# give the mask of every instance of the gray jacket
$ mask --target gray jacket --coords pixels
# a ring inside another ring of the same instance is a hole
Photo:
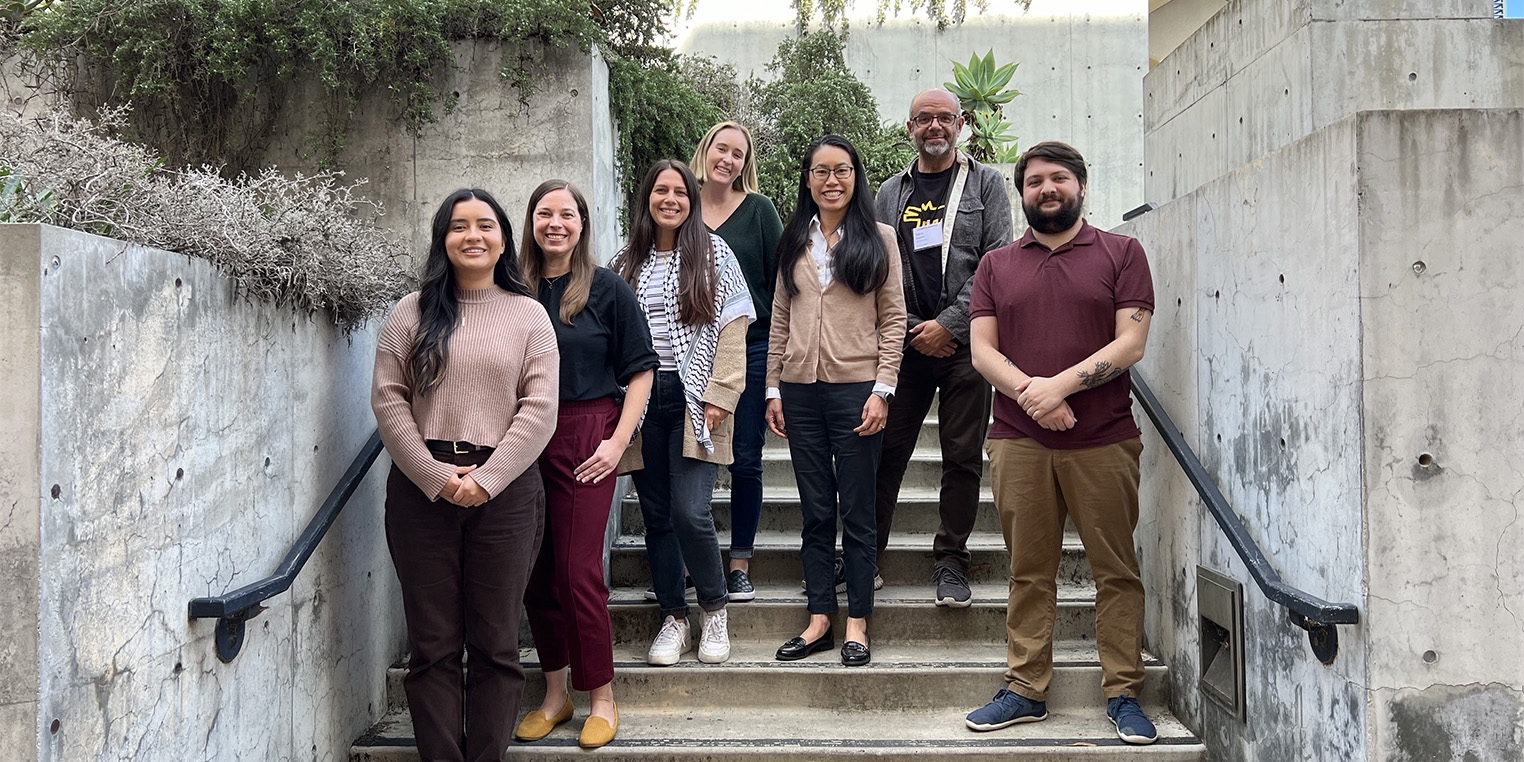
[[[980,163],[968,157],[969,169],[955,214],[940,296],[937,301],[937,322],[954,335],[961,344],[966,345],[970,342],[969,307],[974,273],[985,253],[1011,243],[1012,237],[1011,208],[1003,177],[998,170]],[[913,190],[909,166],[903,171],[886,179],[879,189],[875,201],[878,219],[899,231],[899,218]],[[915,290],[910,261],[910,246],[897,234],[907,306],[915,303]],[[907,330],[924,321],[919,316],[908,314]]]

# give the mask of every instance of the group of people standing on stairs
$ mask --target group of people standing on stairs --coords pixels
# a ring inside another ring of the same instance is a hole
[[[1140,709],[1142,592],[1131,536],[1137,522],[1138,430],[1131,417],[1127,368],[1141,358],[1153,304],[1148,264],[1137,241],[1096,230],[1080,216],[1088,179],[1082,156],[1061,142],[1034,145],[1016,167],[1029,231],[1014,244],[1003,177],[955,147],[964,122],[956,97],[933,89],[916,97],[905,126],[920,156],[874,194],[856,147],[840,136],[821,136],[801,156],[795,209],[786,226],[757,185],[752,136],[734,121],[713,126],[687,163],[657,161],[631,201],[629,241],[603,268],[595,263],[588,203],[570,182],[546,180],[529,197],[517,252],[508,215],[489,192],[464,188],[445,199],[436,213],[419,291],[401,299],[379,334],[371,403],[393,465],[387,481],[386,531],[401,587],[410,649],[405,687],[423,760],[497,760],[512,738],[536,741],[575,715],[570,691],[587,691],[591,705],[579,742],[593,749],[614,739],[619,722],[602,550],[617,474],[632,474],[645,524],[647,558],[661,623],[646,658],[653,665],[674,664],[695,645],[700,662],[722,663],[730,657],[727,603],[755,598],[749,567],[762,505],[762,451],[767,429],[787,439],[804,513],[800,550],[810,619],[775,655],[789,661],[834,648],[838,586],[849,598],[841,662],[858,667],[872,660],[867,628],[901,481],[932,398],[938,399],[943,467],[933,578],[938,606],[970,605],[968,541],[979,505],[983,444],[989,452],[996,505],[1011,557],[1007,686],[966,721],[976,731],[1044,719],[1064,518],[1071,515],[1096,569],[1099,644],[1109,713],[1124,741],[1151,743],[1155,731]],[[517,653],[522,598],[545,675],[545,699],[515,726],[525,678]],[[718,466],[728,465],[732,482],[729,560],[723,563],[710,504]],[[689,620],[688,589],[700,607],[696,631]]]

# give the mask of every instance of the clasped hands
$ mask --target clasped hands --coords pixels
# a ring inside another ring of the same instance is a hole
[[[1015,399],[1027,415],[1045,429],[1056,431],[1065,431],[1074,427],[1076,420],[1074,413],[1066,400],[1060,382],[1053,378],[1039,377],[1032,377],[1015,387],[1016,395]]]
[[[440,493],[440,497],[451,503],[461,507],[476,507],[486,502],[491,497],[469,474],[479,467],[475,465],[457,466],[453,475]]]

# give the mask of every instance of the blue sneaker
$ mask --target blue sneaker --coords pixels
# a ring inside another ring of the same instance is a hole
[[[1156,728],[1143,712],[1135,698],[1128,696],[1119,696],[1108,700],[1107,715],[1116,728],[1118,737],[1129,744],[1143,745],[1152,744],[1157,738]]]
[[[1019,695],[1007,689],[1002,688],[987,705],[967,715],[966,724],[969,729],[976,731],[989,731],[1001,729],[1017,723],[1035,722],[1045,720],[1048,716],[1045,702],[1033,701]]]

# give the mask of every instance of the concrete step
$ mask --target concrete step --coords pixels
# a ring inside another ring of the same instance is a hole
[[[895,513],[894,532],[934,534],[940,526],[939,503],[939,489],[934,485],[930,487],[907,487],[901,490]],[[758,531],[778,532],[798,537],[802,522],[799,493],[795,485],[765,487]],[[717,529],[722,533],[721,548],[728,548],[731,527],[731,496],[728,488],[714,492],[712,510]],[[1001,530],[991,493],[987,488],[982,491],[974,531],[999,535]],[[633,493],[622,500],[621,533],[628,535],[644,535],[644,523],[638,499]]]
[[[621,707],[666,709],[734,704],[737,686],[746,685],[746,705],[754,708],[847,707],[862,711],[901,710],[917,711],[969,705],[965,713],[987,701],[1002,685],[1006,665],[1004,644],[977,647],[964,645],[929,648],[922,645],[894,645],[878,641],[871,632],[873,662],[865,667],[843,667],[836,649],[793,662],[775,661],[775,650],[787,637],[768,642],[733,639],[730,660],[722,664],[704,664],[690,650],[676,666],[652,667],[645,662],[649,642],[615,645],[615,695]],[[1049,695],[1050,708],[1078,709],[1104,705],[1100,668],[1094,643],[1081,641],[1057,641],[1054,647],[1054,675]],[[1168,684],[1161,661],[1145,653],[1146,681],[1142,703],[1166,705]],[[523,649],[520,658],[526,669],[525,706],[539,703],[544,697],[544,681],[534,649]],[[406,669],[395,666],[388,671],[388,706],[406,706],[401,681]]]
[[[905,487],[923,487],[940,484],[942,469],[942,458],[939,450],[933,448],[918,448],[912,455],[907,467],[903,482]],[[763,449],[764,488],[797,486],[792,460],[788,449]],[[717,483],[728,489],[729,474],[723,467]],[[988,475],[988,459],[986,454],[983,474]]]
[[[652,708],[621,705],[618,738],[595,753],[603,757],[654,762],[721,760],[728,762],[772,762],[871,757],[882,762],[916,762],[952,758],[965,762],[1084,762],[1106,757],[1153,762],[1202,762],[1206,757],[1203,744],[1161,706],[1145,704],[1159,729],[1159,741],[1148,747],[1129,747],[1118,740],[1102,708],[1080,707],[1061,712],[1050,709],[1050,719],[987,733],[973,733],[964,726],[964,715],[984,699],[969,696],[965,706],[932,710],[876,712],[841,708],[755,708],[751,706],[702,708]],[[352,747],[351,762],[418,762],[410,720],[405,711],[389,715]],[[589,752],[577,748],[577,736],[586,718],[585,698],[579,696],[577,716],[538,742],[511,745],[505,758],[557,762],[589,759]]]
[[[933,411],[927,417],[920,428],[916,445],[917,449],[937,450],[940,446],[939,424],[937,415],[933,406]],[[775,435],[768,431],[764,448],[769,450],[788,451],[788,441]]]
[[[929,583],[908,586],[888,585],[876,592],[874,613],[869,624],[873,642],[896,646],[912,645],[934,650],[963,645],[993,648],[1003,654],[1006,637],[1006,607],[1007,589],[1005,585],[973,584],[972,606],[960,609],[934,606]],[[757,600],[731,603],[727,607],[730,634],[734,641],[769,643],[773,648],[799,633],[808,621],[805,596],[797,581],[758,586]],[[647,647],[662,623],[657,604],[644,599],[645,586],[614,589],[609,606],[615,643]],[[1065,641],[1093,640],[1095,631],[1094,587],[1060,587],[1055,619],[1055,639]],[[846,594],[838,594],[839,610],[834,618],[837,633],[845,632]],[[698,620],[696,604],[690,622],[696,627]]]
[[[878,560],[879,572],[888,585],[928,585],[933,567],[932,534],[897,533],[890,540],[886,550]],[[750,563],[750,574],[755,584],[802,581],[802,568],[799,556],[800,535],[780,532],[759,532],[754,543],[754,555]],[[650,580],[643,536],[621,535],[614,543],[610,560],[612,584],[616,587],[648,587]],[[968,547],[971,557],[970,582],[1004,582],[1009,576],[1009,556],[1000,537],[977,532],[969,540]],[[1092,584],[1091,567],[1076,534],[1066,534],[1058,576],[1060,587]],[[721,542],[721,548],[728,547],[728,539]]]

